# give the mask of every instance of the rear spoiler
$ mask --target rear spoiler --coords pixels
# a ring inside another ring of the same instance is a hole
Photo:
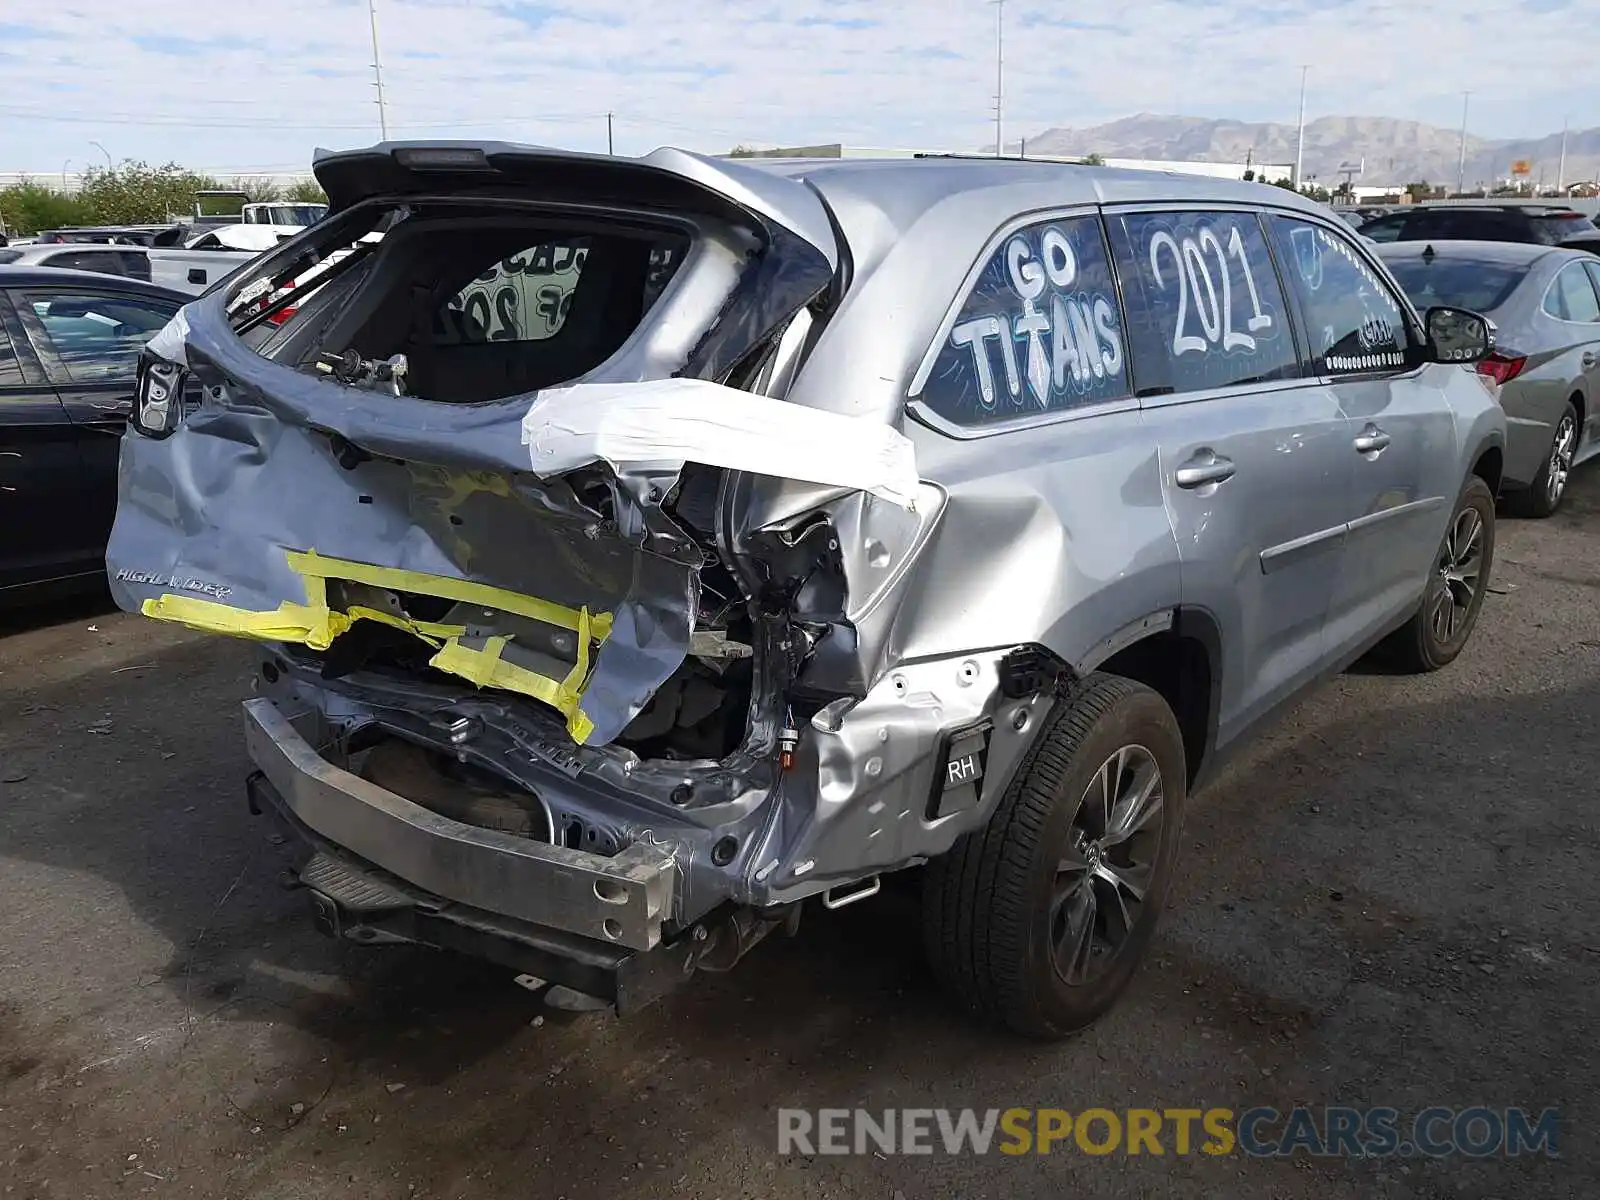
[[[386,142],[363,150],[314,153],[313,172],[329,198],[330,216],[373,196],[398,197],[509,185],[536,185],[541,199],[587,205],[648,206],[659,210],[701,213],[753,222],[766,229],[776,226],[809,244],[837,270],[841,253],[830,212],[815,191],[802,180],[755,167],[667,147],[640,158],[628,158],[498,142]]]

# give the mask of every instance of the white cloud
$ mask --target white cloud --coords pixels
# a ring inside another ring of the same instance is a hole
[[[614,112],[618,152],[638,154],[663,143],[720,151],[736,143],[825,142],[963,149],[992,141],[995,7],[980,0],[563,0],[553,3],[378,0],[391,135],[399,137],[492,137],[604,150],[607,110]],[[1473,89],[1474,132],[1495,136],[1547,133],[1567,114],[1586,125],[1580,98],[1590,69],[1585,31],[1596,27],[1600,0],[1530,0],[1512,19],[1501,0],[1460,0],[1444,9],[1367,0],[1330,4],[1277,0],[1226,3],[1138,2],[1087,16],[1058,0],[1007,0],[1007,138],[1056,125],[1085,125],[1141,111],[1293,121],[1301,63],[1313,64],[1308,112],[1404,116],[1452,126],[1459,119],[1460,89]],[[96,140],[115,157],[169,158],[212,169],[288,168],[308,162],[312,146],[353,146],[378,139],[364,0],[281,0],[248,8],[179,0],[69,0],[0,19],[0,171],[77,169],[100,158]]]

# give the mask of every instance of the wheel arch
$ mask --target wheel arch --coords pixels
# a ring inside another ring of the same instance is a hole
[[[1502,447],[1495,443],[1488,443],[1480,447],[1474,459],[1470,473],[1484,480],[1493,495],[1499,497],[1504,467],[1504,452]]]
[[[1573,405],[1577,412],[1577,431],[1578,437],[1581,442],[1586,421],[1588,417],[1589,403],[1582,387],[1576,387],[1568,399]]]
[[[1077,665],[1080,674],[1097,671],[1141,682],[1161,695],[1175,714],[1183,735],[1188,782],[1193,785],[1215,747],[1219,708],[1222,658],[1220,629],[1212,615],[1200,608],[1178,606],[1141,618],[1101,644],[1100,651]]]

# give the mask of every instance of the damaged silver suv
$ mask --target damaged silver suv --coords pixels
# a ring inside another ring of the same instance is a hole
[[[727,970],[771,930],[793,929],[808,898],[834,908],[873,896],[885,875],[919,867],[927,951],[955,995],[977,1013],[1033,1036],[1063,1036],[1107,1010],[1135,972],[1171,882],[1186,798],[1269,713],[1379,643],[1415,670],[1452,661],[1474,629],[1491,563],[1505,419],[1469,364],[1491,346],[1484,319],[1452,308],[1417,316],[1384,270],[1331,214],[1282,190],[1196,178],[1004,159],[735,163],[665,149],[634,161],[499,144],[393,144],[317,158],[331,216],[187,306],[145,352],[107,563],[119,604],[151,617],[260,641],[255,697],[244,705],[251,807],[287,821],[304,850],[297,873],[326,932],[362,943],[418,943],[476,953],[626,1011],[699,970]]]

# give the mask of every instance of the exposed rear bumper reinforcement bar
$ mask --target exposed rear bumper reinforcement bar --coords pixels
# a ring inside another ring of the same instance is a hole
[[[692,976],[692,939],[685,938],[650,951],[637,951],[438,900],[348,857],[297,819],[272,784],[258,770],[246,782],[251,811],[272,814],[310,849],[309,859],[295,874],[295,882],[311,894],[317,927],[329,936],[371,946],[410,944],[456,953],[496,963],[513,971],[564,986],[611,1004],[619,1015],[627,1015],[659,999]]]
[[[660,943],[662,921],[673,912],[676,867],[670,855],[638,842],[610,858],[464,824],[438,814],[325,760],[299,733],[272,701],[257,697],[243,704],[248,752],[284,810],[321,839],[434,898],[472,907],[488,918],[501,917],[638,951],[651,950]]]

